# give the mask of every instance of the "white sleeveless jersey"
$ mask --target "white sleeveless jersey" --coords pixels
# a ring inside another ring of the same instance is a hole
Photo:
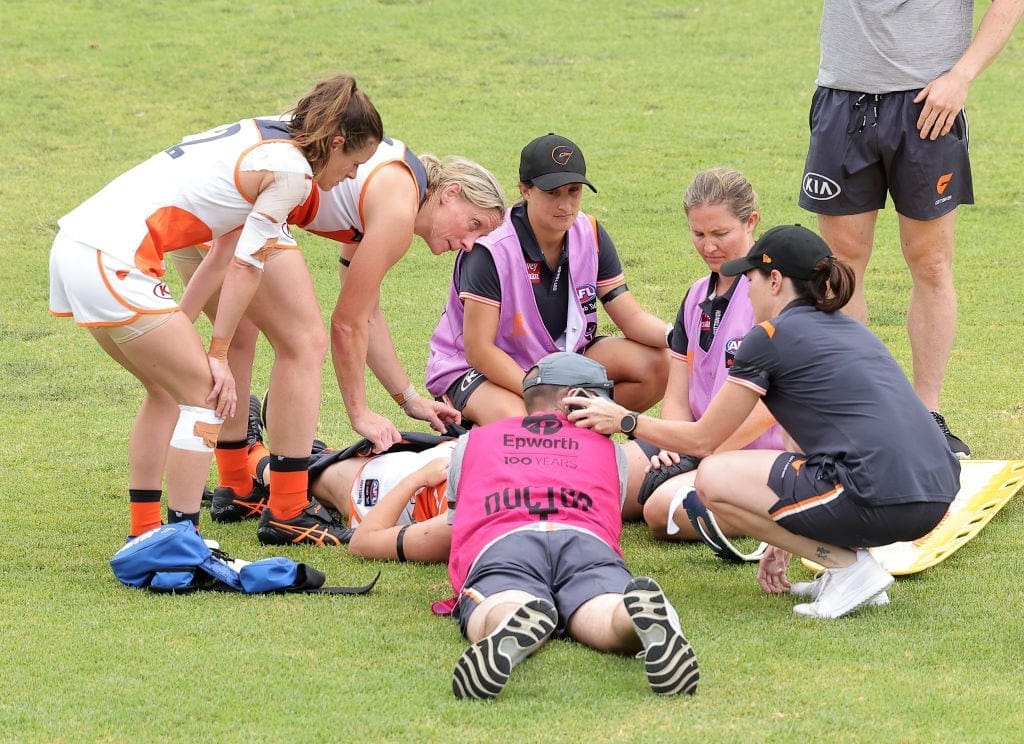
[[[436,458],[449,456],[455,447],[455,440],[443,442],[429,449],[419,452],[408,451],[382,454],[373,458],[365,465],[353,484],[350,496],[350,526],[356,527],[373,507],[403,479]],[[401,526],[423,521],[447,510],[446,481],[437,486],[419,489],[400,514],[395,525]]]
[[[164,273],[164,253],[204,243],[241,227],[250,213],[255,196],[240,193],[237,178],[239,172],[258,170],[300,173],[312,178],[311,166],[293,142],[284,117],[267,117],[240,121],[185,138],[182,142],[157,154],[117,178],[57,222],[62,230],[75,240],[135,266],[148,275],[158,277]]]
[[[426,173],[421,162],[401,141],[385,137],[369,160],[358,167],[355,179],[345,180],[327,192],[315,186],[309,199],[289,216],[289,222],[315,234],[340,242],[353,244],[361,241],[364,230],[363,201],[368,185],[383,166],[396,162],[402,163],[410,172],[417,184],[419,204],[423,204],[426,194]]]

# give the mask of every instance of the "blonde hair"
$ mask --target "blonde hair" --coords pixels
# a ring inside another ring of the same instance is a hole
[[[730,213],[742,222],[748,221],[752,213],[759,210],[757,195],[747,178],[737,171],[726,167],[716,167],[697,174],[687,188],[683,200],[684,211],[688,214],[693,207],[702,206],[724,205]]]
[[[427,177],[427,197],[440,192],[449,184],[458,183],[461,187],[461,193],[469,202],[482,209],[495,210],[503,213],[505,209],[505,201],[501,187],[493,175],[481,165],[462,157],[451,157],[443,161],[431,154],[423,154],[418,157],[425,169]]]
[[[379,143],[384,137],[381,117],[365,93],[358,89],[354,76],[341,74],[320,82],[308,93],[302,97],[293,109],[289,126],[299,147],[316,173],[325,166],[330,156],[332,138],[339,135],[345,138],[343,152],[361,149],[372,142]]]

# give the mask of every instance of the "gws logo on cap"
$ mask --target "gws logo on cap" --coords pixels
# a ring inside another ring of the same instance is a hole
[[[766,264],[770,264],[773,262],[772,261],[771,257],[767,254],[762,254],[762,263]]]
[[[572,157],[574,153],[573,150],[563,145],[559,145],[554,148],[551,153],[552,160],[559,165],[564,167]]]
[[[828,200],[837,197],[841,192],[840,186],[833,180],[820,174],[809,172],[804,175],[802,188],[805,195],[812,199],[819,200]]]

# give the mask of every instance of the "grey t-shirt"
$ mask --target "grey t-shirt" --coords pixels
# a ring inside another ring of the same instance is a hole
[[[875,94],[919,89],[949,70],[967,49],[972,37],[974,0],[824,0],[820,28],[820,58],[817,85],[829,88]]]
[[[870,505],[928,501],[950,503],[959,489],[959,462],[950,451],[938,427],[887,348],[865,326],[842,313],[825,313],[804,302],[793,302],[769,322],[754,327],[742,340],[728,378],[759,392],[767,408],[807,455],[822,454],[835,458],[843,483]]]

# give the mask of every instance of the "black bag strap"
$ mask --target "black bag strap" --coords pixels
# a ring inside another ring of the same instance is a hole
[[[366,594],[372,590],[381,575],[380,570],[368,584],[361,586],[333,586],[329,587],[323,586],[325,575],[321,572],[304,564],[299,564],[299,573],[296,580],[296,585],[286,591],[290,593],[358,595]]]

